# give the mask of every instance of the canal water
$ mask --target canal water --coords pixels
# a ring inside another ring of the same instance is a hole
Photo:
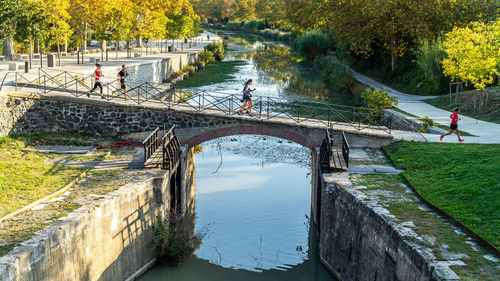
[[[318,281],[335,280],[320,263],[318,258],[315,231],[309,220],[311,209],[311,161],[310,150],[297,144],[273,137],[250,135],[240,135],[217,139],[201,144],[202,150],[196,156],[196,192],[195,199],[196,221],[196,230],[205,229],[206,233],[198,250],[180,266],[174,267],[158,264],[138,279],[144,281],[216,281],[252,280],[273,281],[288,281],[299,280]]]
[[[336,91],[323,80],[320,73],[312,67],[311,63],[305,60],[293,52],[289,46],[280,42],[266,41],[261,37],[252,35],[221,34],[228,45],[225,61],[221,64],[225,67],[209,67],[199,73],[195,73],[193,77],[177,83],[177,87],[186,88],[195,91],[219,92],[226,94],[241,94],[244,82],[249,79],[254,79],[252,87],[257,89],[253,94],[255,101],[259,97],[268,97],[281,98],[291,101],[298,99],[312,100],[352,106],[357,105],[352,96],[343,94]],[[226,77],[223,82],[219,80],[222,74]]]

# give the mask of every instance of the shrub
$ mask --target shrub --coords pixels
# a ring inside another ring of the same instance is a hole
[[[243,31],[250,33],[254,33],[258,31],[258,21],[256,20],[248,20],[250,21],[246,21],[243,26]]]
[[[205,50],[212,52],[214,56],[216,61],[222,61],[224,58],[225,49],[223,43],[219,42],[212,42],[205,47]]]
[[[418,119],[423,122],[424,128],[426,128],[426,129],[434,126],[435,124],[435,122],[430,118],[426,116]]]
[[[175,214],[171,214],[169,219],[162,220],[158,217],[156,217],[156,223],[153,227],[153,244],[156,248],[158,252],[158,258],[160,262],[172,265],[179,265],[185,257],[193,253],[195,249],[199,247],[202,238],[204,234],[194,232],[194,227],[192,226],[193,216],[187,214],[184,216]]]
[[[236,31],[241,30],[243,22],[237,21],[230,21],[226,24],[226,28],[230,30]]]
[[[216,59],[214,55],[211,51],[207,50],[203,50],[205,51],[200,52],[198,56],[198,59],[205,65],[212,63],[216,61]]]
[[[311,30],[304,33],[296,43],[296,48],[299,53],[312,60],[317,56],[326,54],[331,45],[331,40],[326,34],[321,31],[317,30]]]
[[[368,108],[380,110],[390,108],[392,108],[393,104],[397,106],[397,97],[389,97],[387,90],[376,90],[368,86],[362,94],[361,92],[361,98],[363,105]]]

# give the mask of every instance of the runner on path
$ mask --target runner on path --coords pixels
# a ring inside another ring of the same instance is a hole
[[[103,77],[101,66],[100,64],[96,64],[96,69],[93,74],[94,79],[95,77],[95,82],[94,86],[87,95],[89,98],[90,96],[90,94],[94,92],[99,86],[100,90],[101,99],[104,99],[103,92],[103,87],[100,78]]]
[[[126,94],[127,91],[125,81],[127,76],[128,78],[129,74],[125,65],[122,65],[122,69],[121,70],[117,75],[119,82],[120,88],[114,91],[114,92],[123,91],[124,97],[127,101],[128,99],[128,98]]]
[[[457,135],[458,139],[459,142],[463,142],[464,140],[460,138],[460,133],[458,129],[458,120],[460,120],[458,113],[460,113],[460,109],[458,107],[454,109],[454,113],[451,114],[450,117],[452,120],[450,126],[450,131],[445,134],[440,136],[440,140],[442,141],[444,137],[453,133],[454,130]]]
[[[243,95],[242,102],[244,102],[242,106],[238,112],[237,110],[237,114],[239,114],[243,113],[243,109],[244,111],[246,106],[247,107],[246,112],[248,115],[253,116],[254,115],[250,112],[252,111],[253,103],[252,98],[251,100],[252,95],[251,93],[257,89],[251,89],[250,86],[252,85],[253,81],[251,78],[244,83]]]

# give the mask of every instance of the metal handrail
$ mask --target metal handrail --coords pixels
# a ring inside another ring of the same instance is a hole
[[[254,113],[258,118],[265,119],[281,118],[299,123],[310,122],[324,125],[329,128],[336,124],[348,125],[357,130],[372,129],[378,129],[390,133],[392,128],[382,122],[383,114],[379,111],[372,109],[312,101],[296,98],[292,100],[274,97],[256,96],[254,100]],[[194,91],[183,89],[172,89],[163,84],[145,82],[138,84],[128,83],[127,96],[130,97],[130,101],[138,104],[149,103],[158,103],[170,109],[183,108],[200,112],[214,111],[228,115],[235,115],[240,107],[241,94],[231,94],[220,92]],[[45,93],[56,91],[62,91],[77,96],[85,94],[90,90],[94,82],[94,78],[90,75],[76,74],[69,72],[61,71],[53,75],[44,70],[39,70],[37,74],[16,73],[16,91],[19,87],[34,88]],[[103,85],[103,97],[108,101],[121,97],[117,93],[119,86],[114,82],[108,82],[100,81]]]
[[[143,141],[144,151],[144,162],[146,163],[156,151],[160,146],[160,142],[158,136],[158,135],[160,128],[158,127]]]
[[[162,169],[169,170],[171,174],[176,167],[179,163],[180,159],[180,143],[175,133],[175,126],[172,126],[168,132],[162,137],[162,147],[163,151],[162,156]]]
[[[332,143],[333,141],[327,129],[326,132],[325,138],[322,143],[320,147],[320,156],[319,154],[320,162],[320,166],[321,170],[323,173],[327,173],[331,172],[332,169],[330,165],[330,160],[332,156]]]
[[[346,165],[346,169],[350,168],[349,167],[349,154],[350,146],[345,135],[344,130],[342,133],[342,154],[344,161]]]

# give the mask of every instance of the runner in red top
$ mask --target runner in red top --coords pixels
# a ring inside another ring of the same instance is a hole
[[[460,109],[458,108],[459,107],[455,108],[453,113],[449,116],[452,120],[450,126],[450,131],[445,134],[440,136],[440,140],[442,141],[444,136],[445,136],[449,135],[453,133],[454,130],[456,134],[457,134],[459,143],[460,142],[463,142],[464,140],[460,138],[460,133],[458,129],[458,120],[460,120],[458,113],[460,113]]]
[[[101,66],[100,64],[96,64],[96,69],[94,72],[93,77],[95,78],[95,82],[94,86],[87,95],[89,98],[90,96],[90,94],[94,92],[99,86],[100,90],[101,99],[104,99],[103,92],[103,87],[100,78],[103,77]]]

